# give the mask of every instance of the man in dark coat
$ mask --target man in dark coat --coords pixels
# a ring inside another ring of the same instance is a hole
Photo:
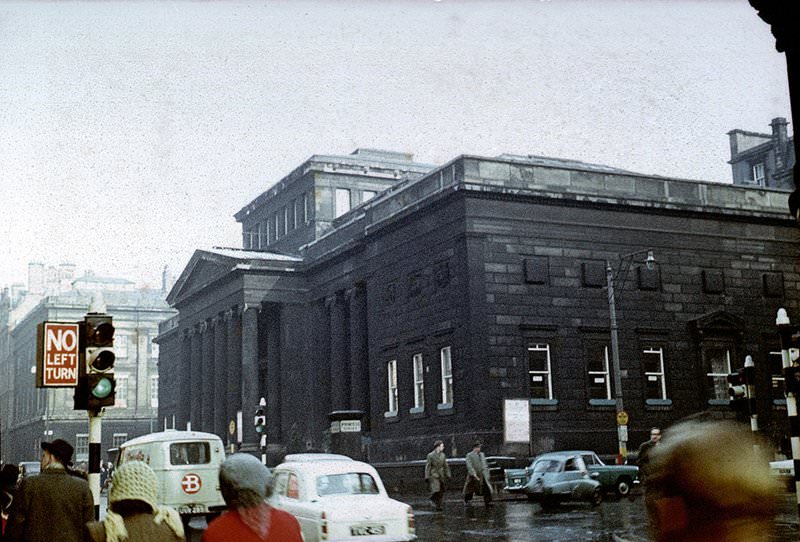
[[[473,450],[466,455],[466,461],[467,475],[463,491],[465,505],[469,505],[474,494],[482,495],[486,506],[492,506],[492,494],[493,490],[490,483],[490,473],[487,461],[485,455],[481,450],[481,442],[475,442],[473,446]]]
[[[437,440],[434,444],[434,449],[427,456],[425,468],[425,478],[429,485],[431,494],[430,499],[437,511],[442,511],[442,503],[446,486],[446,481],[452,476],[444,452],[444,444],[441,440]]]
[[[58,439],[51,442],[42,442],[41,474],[35,476],[24,478],[19,488],[11,509],[5,533],[5,542],[83,542],[86,538],[86,523],[94,520],[94,500],[87,481],[69,474],[67,470],[73,453],[73,447],[64,440]]]
[[[650,439],[642,443],[639,447],[637,457],[637,464],[639,467],[639,474],[642,481],[646,479],[647,472],[649,464],[649,455],[654,447],[660,444],[661,436],[661,430],[657,427],[653,427],[650,432]]]

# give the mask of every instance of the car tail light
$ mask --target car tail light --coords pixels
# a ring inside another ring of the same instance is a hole
[[[413,510],[411,507],[407,507],[407,512],[408,533],[414,536],[415,532],[415,520]]]
[[[320,540],[328,540],[328,526],[327,521],[326,514],[324,511],[321,513],[320,536]]]

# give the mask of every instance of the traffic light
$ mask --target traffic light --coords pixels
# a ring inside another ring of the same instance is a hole
[[[254,418],[254,422],[255,430],[257,434],[261,435],[265,434],[266,430],[266,419],[265,412],[263,408],[259,407],[256,411]]]
[[[81,330],[81,342],[83,357],[78,385],[75,392],[75,409],[97,411],[104,407],[115,405],[115,390],[116,384],[113,371],[115,356],[113,349],[113,340],[115,329],[113,325],[111,315],[91,313],[85,317]]]
[[[731,406],[737,410],[742,407],[747,397],[747,388],[745,378],[745,368],[741,368],[727,375],[727,379],[729,384],[728,392],[731,398]]]

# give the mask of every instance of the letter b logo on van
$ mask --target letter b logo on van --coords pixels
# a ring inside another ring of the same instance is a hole
[[[202,484],[201,478],[197,475],[192,473],[188,473],[184,475],[181,481],[181,485],[184,492],[188,494],[195,494],[201,490]]]

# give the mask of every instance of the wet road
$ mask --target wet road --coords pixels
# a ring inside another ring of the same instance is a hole
[[[643,499],[639,494],[632,500],[608,500],[596,507],[580,503],[565,503],[551,509],[543,509],[538,505],[516,497],[496,501],[493,507],[485,508],[482,502],[474,502],[470,508],[465,508],[457,492],[452,492],[446,500],[444,512],[434,512],[424,495],[392,495],[392,497],[412,505],[415,511],[418,542],[475,542],[479,541],[498,542],[644,542],[648,541]],[[782,506],[775,523],[776,529],[771,542],[800,541],[800,532],[796,502],[794,493],[785,493],[782,499]],[[199,518],[193,521],[188,538],[188,542],[200,542],[205,522]]]

